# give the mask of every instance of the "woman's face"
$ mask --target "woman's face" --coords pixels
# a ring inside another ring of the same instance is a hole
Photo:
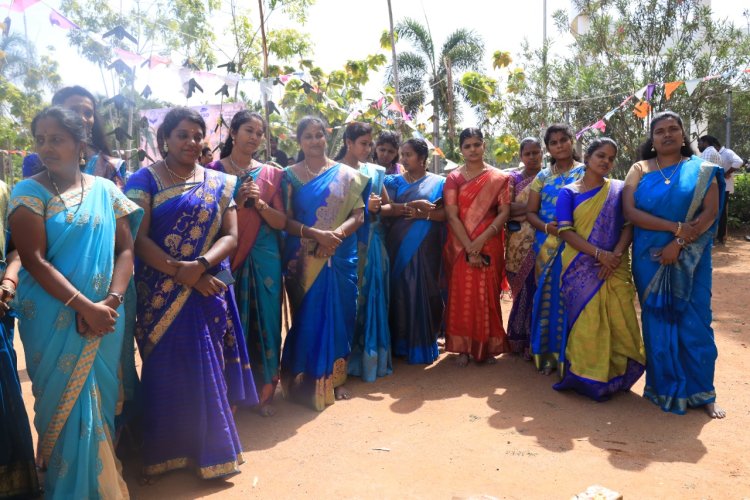
[[[683,130],[679,123],[673,117],[667,117],[657,122],[654,126],[652,133],[652,137],[653,147],[656,152],[660,154],[673,154],[680,151],[684,139],[683,134]]]
[[[465,139],[460,148],[463,156],[466,163],[473,163],[482,162],[485,150],[485,148],[483,140],[477,137],[470,137]]]
[[[520,158],[526,168],[532,170],[538,170],[541,168],[542,152],[540,145],[535,143],[530,143],[525,145],[521,153]]]
[[[572,139],[564,132],[553,132],[551,135],[547,144],[547,148],[550,154],[555,160],[560,161],[568,160],[572,157],[573,147]]]
[[[80,116],[84,123],[87,133],[90,134],[95,121],[95,110],[94,103],[88,97],[76,95],[72,95],[63,102],[62,106],[80,115]]]
[[[375,146],[375,150],[377,157],[378,163],[382,166],[386,167],[390,167],[393,162],[397,157],[399,153],[398,149],[389,143],[383,143]]]
[[[256,152],[263,142],[264,132],[263,124],[256,118],[252,118],[241,125],[236,132],[231,132],[233,143],[233,148],[237,148],[245,154],[251,156]]]
[[[368,159],[371,151],[372,139],[371,134],[366,134],[359,137],[353,141],[348,139],[346,140],[347,150],[360,162],[366,162]]]
[[[604,177],[608,175],[614,167],[617,151],[615,147],[610,144],[605,144],[594,151],[588,159],[586,166],[591,171],[599,176]]]
[[[168,147],[168,154],[169,158],[183,165],[194,165],[200,156],[203,145],[203,133],[201,127],[197,124],[186,119],[179,122],[177,126],[166,139],[166,143]]]
[[[48,117],[37,121],[34,138],[36,151],[44,165],[53,173],[60,174],[69,174],[79,168],[80,156],[83,144],[76,141],[74,137],[54,118]]]
[[[419,171],[425,169],[425,159],[420,157],[411,145],[405,142],[400,149],[400,161],[408,172]]]
[[[306,158],[324,158],[326,154],[327,143],[325,133],[322,126],[316,123],[312,123],[303,130],[300,139],[299,144]]]

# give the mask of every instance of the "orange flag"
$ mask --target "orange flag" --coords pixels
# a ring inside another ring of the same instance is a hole
[[[673,82],[669,82],[665,83],[665,93],[668,101],[671,97],[672,93],[684,83],[683,81],[675,81]]]
[[[650,104],[646,101],[641,101],[635,106],[634,110],[634,114],[638,117],[643,119],[647,118],[649,112],[651,108]]]

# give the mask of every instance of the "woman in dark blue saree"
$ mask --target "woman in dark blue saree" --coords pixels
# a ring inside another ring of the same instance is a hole
[[[651,121],[649,138],[641,149],[641,161],[633,165],[627,176],[623,196],[624,215],[634,224],[633,273],[642,308],[642,322],[647,364],[644,396],[658,405],[665,411],[682,414],[690,407],[703,407],[712,418],[724,418],[725,412],[715,404],[716,395],[713,380],[717,351],[711,326],[712,317],[711,304],[712,271],[711,250],[724,193],[723,169],[694,155],[678,114],[667,111],[656,115]]]
[[[164,160],[133,174],[126,187],[126,195],[144,208],[145,214],[136,245],[137,257],[135,275],[138,304],[136,338],[143,362],[142,368],[144,440],[143,462],[145,475],[153,475],[180,468],[192,468],[203,479],[232,475],[239,472],[238,465],[242,463],[241,446],[232,412],[232,405],[256,405],[258,401],[233,292],[222,280],[230,282],[229,257],[237,245],[237,222],[233,197],[237,178],[220,172],[204,169],[196,164],[206,126],[198,113],[188,108],[175,108],[167,114],[159,130]]]

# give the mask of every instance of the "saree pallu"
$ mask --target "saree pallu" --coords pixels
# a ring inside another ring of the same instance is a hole
[[[242,327],[255,382],[261,406],[272,402],[279,379],[281,344],[282,272],[279,240],[281,235],[266,223],[256,209],[239,206],[237,210],[238,224],[238,248],[232,259],[231,265],[235,280],[234,289]],[[284,211],[280,188],[283,171],[267,165],[263,165],[250,170],[249,174],[260,189],[260,198],[278,211]],[[223,163],[216,161],[205,167],[224,172]]]
[[[127,173],[125,160],[117,158],[112,158],[102,154],[94,154],[87,162],[85,168],[83,169],[84,173],[95,176],[102,177],[111,181],[119,188],[123,189],[125,185],[125,181]]]
[[[507,337],[512,352],[517,353],[528,352],[531,327],[531,317],[533,297],[536,287],[534,268],[536,257],[533,247],[535,236],[535,230],[524,216],[512,219],[520,222],[521,226],[520,230],[515,232],[507,231],[506,252],[505,264],[506,268],[506,275],[512,292],[513,302],[508,319]],[[510,174],[511,202],[527,203],[530,190],[530,185],[535,176],[524,177],[521,171],[511,171]]]
[[[35,423],[40,439],[38,447],[39,458],[48,467],[45,477],[45,495],[49,498],[127,498],[128,491],[119,471],[112,440],[116,407],[120,395],[118,373],[124,326],[124,306],[119,306],[115,331],[102,337],[83,337],[76,332],[75,311],[48,294],[29,273],[21,269],[15,305],[35,401]],[[109,181],[96,177],[85,189],[85,196],[79,206],[80,194],[75,191],[54,197],[42,185],[31,179],[20,182],[13,191],[10,213],[23,207],[44,218],[47,243],[45,258],[83,295],[94,303],[106,298],[114,269],[116,224],[118,218],[127,216],[134,236],[143,212]]]
[[[562,341],[567,329],[567,319],[563,305],[560,290],[561,273],[562,269],[561,254],[564,244],[559,237],[547,234],[543,231],[537,231],[533,249],[536,255],[535,270],[536,287],[532,308],[530,350],[536,366],[537,370],[555,370],[558,366],[558,361],[562,348]],[[555,174],[551,168],[544,168],[531,183],[530,190],[538,192],[541,199],[538,215],[544,223],[555,222],[555,213],[558,195],[563,186],[576,181],[585,174],[583,165],[578,165],[561,174]]]
[[[489,266],[474,268],[469,265],[465,249],[449,227],[444,252],[444,259],[448,281],[448,295],[446,311],[446,351],[471,355],[478,362],[510,350],[503,325],[500,299],[504,261],[504,235],[502,230],[487,240],[480,252],[490,258]],[[497,214],[499,206],[510,204],[509,177],[497,169],[492,168],[467,182],[459,171],[454,171],[448,176],[444,188],[445,205],[457,206],[459,219],[463,225],[470,240],[474,240],[490,227]]]
[[[711,325],[712,318],[711,303],[712,271],[711,250],[719,215],[714,225],[697,240],[683,248],[676,264],[662,267],[652,256],[675,238],[671,233],[634,228],[633,273],[642,308],[642,327],[647,359],[645,396],[665,411],[683,414],[688,407],[695,407],[714,402],[716,396],[713,383],[715,363],[718,354]],[[636,208],[658,217],[673,221],[687,222],[699,215],[705,195],[714,179],[718,182],[721,208],[725,194],[723,173],[720,167],[693,156],[687,162],[662,169],[663,175],[672,179],[668,186],[659,172],[644,174],[634,194]]]
[[[384,240],[384,234],[379,215],[372,214],[369,226],[361,228],[360,232],[368,231],[368,234],[361,234],[358,252],[358,296],[356,322],[351,344],[351,352],[348,362],[348,374],[361,377],[364,381],[369,382],[392,373],[391,336],[388,323],[389,287],[390,266]],[[382,192],[386,169],[378,165],[370,164],[362,164],[359,171],[372,180],[372,192],[379,196]]]
[[[600,280],[597,276],[600,270],[595,258],[566,246],[562,253],[563,272],[561,290],[568,320],[568,331],[562,342],[560,361],[564,378],[553,387],[557,390],[572,389],[597,401],[602,401],[619,391],[628,391],[643,373],[645,362],[644,350],[633,301],[635,293],[631,278],[629,254],[623,255],[620,265],[608,279]],[[597,248],[612,252],[618,243],[624,223],[621,198],[623,181],[607,180],[601,188],[580,194],[569,189],[565,200],[560,195],[557,216],[562,231],[572,230]],[[568,207],[560,207],[566,201]]]
[[[238,472],[238,465],[243,462],[240,443],[230,405],[255,405],[257,399],[232,287],[223,294],[205,297],[194,289],[180,285],[171,277],[136,259],[135,277],[138,302],[136,338],[142,359],[144,473],[152,475],[179,468],[193,467],[201,478],[214,478]],[[236,177],[205,169],[203,182],[163,187],[152,166],[133,173],[126,187],[126,196],[151,207],[150,239],[175,260],[191,261],[207,252],[219,236],[223,215],[232,205]],[[229,258],[208,270],[210,274],[229,269]]]
[[[335,402],[334,388],[344,384],[347,374],[346,359],[350,352],[350,336],[355,326],[357,299],[357,250],[359,233],[355,232],[344,239],[332,256],[327,258],[315,258],[316,241],[287,234],[284,256],[286,286],[292,311],[292,325],[286,337],[281,362],[281,383],[285,396],[321,411]],[[307,226],[325,230],[334,230],[344,222],[355,208],[364,208],[367,222],[366,204],[370,193],[370,179],[351,168],[339,163],[302,185],[290,168],[286,168],[282,185],[289,217]]]
[[[396,356],[405,357],[410,364],[431,364],[439,356],[437,341],[443,317],[444,302],[441,290],[442,255],[440,250],[444,242],[443,223],[418,219],[399,218],[391,223],[386,238],[386,245],[391,265],[389,322],[392,338],[392,349]],[[422,199],[434,202],[441,197],[445,178],[428,172],[424,177],[410,184],[401,176],[387,176],[384,183],[392,202],[401,203]]]

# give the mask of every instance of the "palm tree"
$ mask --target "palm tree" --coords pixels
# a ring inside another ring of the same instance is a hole
[[[457,94],[457,86],[448,87],[448,72],[475,70],[480,70],[484,53],[484,44],[481,36],[472,30],[461,28],[450,34],[442,46],[439,54],[436,53],[429,25],[425,26],[413,19],[407,18],[396,24],[395,31],[400,40],[410,41],[413,50],[400,52],[397,59],[401,97],[400,101],[407,111],[413,115],[427,100],[428,93],[432,93],[433,121],[433,143],[439,146],[440,118],[450,119],[448,112],[448,102],[455,102],[454,98]],[[453,120],[457,116],[454,109]]]
[[[0,75],[6,79],[15,82],[23,79],[31,61],[36,57],[33,49],[28,42],[22,35],[14,33],[0,38]]]

